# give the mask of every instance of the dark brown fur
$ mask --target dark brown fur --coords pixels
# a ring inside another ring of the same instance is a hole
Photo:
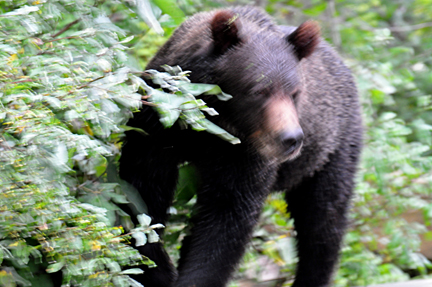
[[[299,26],[295,31],[290,34],[287,38],[288,41],[293,44],[295,53],[299,59],[305,58],[311,55],[319,43],[320,29],[316,22],[311,21],[307,21]]]
[[[177,179],[179,162],[187,161],[195,165],[200,175],[202,184],[198,191],[196,212],[192,220],[191,235],[184,239],[177,272],[160,244],[147,244],[139,251],[157,262],[158,266],[135,278],[148,287],[220,287],[225,286],[242,256],[259,216],[265,197],[273,190],[285,190],[290,214],[294,218],[297,235],[299,261],[294,287],[320,287],[329,286],[333,270],[337,262],[339,248],[346,226],[346,215],[354,183],[354,177],[361,146],[362,131],[357,92],[351,73],[333,49],[319,37],[319,27],[313,22],[305,22],[299,28],[275,25],[267,15],[258,9],[250,7],[237,7],[229,9],[197,14],[181,25],[148,65],[149,69],[160,69],[161,64],[179,65],[185,70],[191,70],[191,81],[217,84],[234,98],[225,103],[210,95],[204,100],[218,111],[220,116],[208,118],[242,140],[240,145],[232,145],[208,133],[183,130],[178,126],[164,130],[154,110],[145,106],[128,124],[147,130],[149,137],[132,131],[128,132],[120,163],[121,176],[136,187],[147,204],[154,223],[165,223],[167,219],[166,211],[172,201]]]
[[[240,24],[236,21],[238,16],[230,11],[219,11],[214,17],[211,23],[211,27],[212,35],[214,42],[214,54],[219,55],[225,53],[228,48],[232,46],[237,45],[240,41],[238,34],[239,26]]]

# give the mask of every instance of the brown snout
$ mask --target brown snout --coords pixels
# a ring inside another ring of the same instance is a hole
[[[296,151],[302,144],[304,136],[302,128],[300,126],[295,105],[292,99],[288,97],[279,96],[272,99],[266,107],[265,121],[266,129],[269,133],[276,136],[275,140],[280,142],[278,144],[282,149],[283,154],[287,156]]]
[[[299,122],[295,103],[291,98],[284,95],[274,95],[274,97],[269,100],[265,106],[261,127],[249,136],[259,153],[268,158],[281,162],[297,158],[300,154],[304,138],[304,134]]]

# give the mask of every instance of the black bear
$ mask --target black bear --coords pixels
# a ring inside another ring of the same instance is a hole
[[[191,234],[184,239],[177,271],[160,243],[151,243],[140,248],[140,252],[154,260],[159,267],[148,269],[142,276],[134,277],[146,287],[220,287],[226,285],[242,256],[257,222],[265,199],[271,190],[285,191],[290,214],[294,219],[299,259],[294,287],[321,287],[329,285],[347,223],[347,213],[362,142],[362,127],[357,91],[351,73],[330,45],[320,38],[318,25],[313,22],[305,22],[297,28],[277,25],[261,10],[251,7],[237,7],[196,14],[182,24],[149,64],[147,68],[161,70],[161,65],[179,66],[192,72],[190,78],[192,82],[217,84],[234,98],[225,102],[206,95],[205,102],[219,112],[219,116],[209,118],[215,123],[240,139],[242,144],[233,145],[208,133],[182,130],[177,126],[165,130],[160,123],[158,115],[151,107],[145,106],[128,124],[146,130],[148,137],[133,131],[128,131],[120,162],[120,176],[135,186],[148,206],[148,211],[153,223],[166,223],[167,210],[172,202],[178,176],[178,165],[185,161],[193,164],[199,172],[201,185],[197,193],[196,213],[191,220]]]

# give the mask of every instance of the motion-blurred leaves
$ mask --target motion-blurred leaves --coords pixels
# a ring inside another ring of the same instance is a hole
[[[0,281],[2,286],[52,286],[51,279],[60,276],[46,276],[44,270],[49,273],[63,272],[63,284],[89,286],[139,286],[126,274],[137,274],[136,269],[120,271],[128,266],[145,263],[144,259],[128,242],[129,235],[123,235],[123,228],[114,225],[119,219],[127,226],[128,217],[117,207],[115,203],[127,203],[127,199],[119,190],[119,184],[107,182],[106,171],[108,162],[119,154],[119,141],[123,131],[122,127],[135,110],[141,106],[141,95],[137,93],[138,87],[133,84],[131,69],[126,67],[128,42],[134,38],[127,36],[129,32],[116,26],[107,15],[112,10],[127,11],[128,7],[120,3],[96,3],[87,0],[69,1],[52,1],[1,1],[0,6],[0,121],[0,258],[1,262]]]

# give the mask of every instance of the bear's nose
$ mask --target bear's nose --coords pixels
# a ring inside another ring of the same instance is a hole
[[[290,154],[298,148],[302,143],[304,136],[303,132],[301,128],[297,128],[297,129],[286,131],[280,134],[280,138],[283,148],[284,146],[285,152],[286,154]]]

